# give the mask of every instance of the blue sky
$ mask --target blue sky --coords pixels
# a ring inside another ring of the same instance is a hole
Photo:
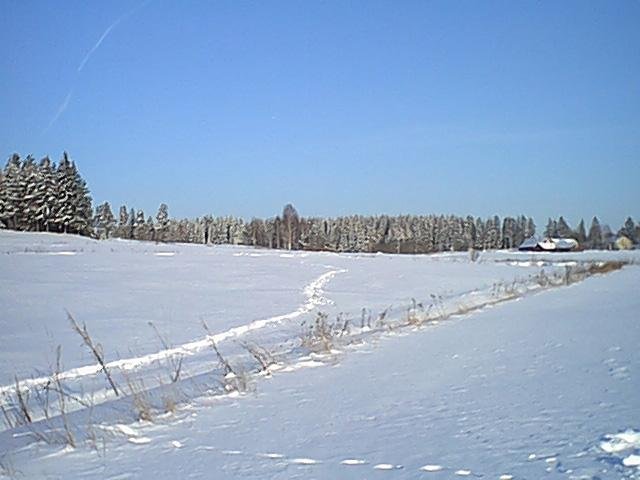
[[[391,213],[530,214],[542,227],[548,216],[564,215],[572,222],[595,215],[617,228],[628,214],[640,221],[640,1],[486,2],[464,1],[200,1],[44,2],[4,0],[0,22],[0,152],[6,159],[12,152],[57,158],[67,149],[90,185],[95,202],[110,201],[115,210],[122,202],[154,214],[160,201],[167,202],[172,215],[232,214],[246,217],[275,215],[290,201],[305,215],[326,215]]]

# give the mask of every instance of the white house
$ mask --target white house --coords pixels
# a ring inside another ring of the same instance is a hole
[[[569,238],[544,238],[541,242],[534,237],[531,237],[523,242],[519,247],[519,251],[540,251],[561,252],[565,252],[577,250],[580,244],[575,239]]]

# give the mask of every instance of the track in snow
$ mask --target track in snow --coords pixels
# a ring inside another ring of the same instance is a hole
[[[226,340],[241,337],[246,334],[269,326],[297,318],[311,311],[316,307],[331,302],[324,295],[323,289],[334,276],[348,270],[329,267],[334,269],[322,274],[304,287],[303,291],[307,298],[305,302],[294,311],[280,315],[258,320],[218,333],[168,349],[164,349],[154,353],[117,360],[106,363],[107,369],[126,371],[135,370],[160,361],[179,356],[191,356],[211,347],[212,340],[217,344]],[[97,363],[60,372],[59,379],[68,381],[96,375],[102,373],[102,367]],[[21,386],[28,388],[47,385],[51,380],[51,375],[20,380]],[[11,394],[15,392],[15,384],[0,386],[0,395]]]

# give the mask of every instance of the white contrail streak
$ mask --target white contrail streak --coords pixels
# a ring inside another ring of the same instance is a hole
[[[95,44],[89,51],[80,64],[77,70],[79,73],[83,69],[93,53],[98,49],[101,44],[109,34],[113,28],[119,24],[120,22],[126,15],[123,15],[110,25],[107,28]]]
[[[45,132],[54,124],[66,109],[72,97],[73,91],[73,89],[71,89],[61,104],[53,117],[44,131]]]
[[[122,21],[139,10],[147,5],[152,0],[147,0],[142,3],[119,17],[110,25],[106,29],[95,44],[89,51],[84,58],[80,64],[77,70],[78,72],[82,71],[82,70],[94,52],[99,48],[101,44],[115,27]]]
[[[139,10],[147,5],[152,0],[145,0],[141,4],[117,18],[113,23],[108,26],[93,46],[84,57],[77,69],[77,73],[81,72],[93,54],[100,46],[114,28],[122,21]],[[73,87],[67,95],[46,128],[44,129],[43,133],[46,133],[64,112],[67,108],[72,97],[73,91]]]

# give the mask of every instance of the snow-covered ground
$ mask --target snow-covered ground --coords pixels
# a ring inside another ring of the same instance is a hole
[[[237,327],[279,324],[296,329],[305,317],[313,317],[318,308],[332,315],[342,312],[358,317],[363,307],[376,314],[389,306],[404,310],[411,300],[427,301],[433,293],[451,298],[466,292],[488,288],[497,282],[510,282],[539,270],[537,263],[528,263],[529,255],[520,261],[470,263],[466,253],[429,256],[355,255],[261,250],[242,247],[159,244],[116,240],[99,242],[81,237],[49,234],[30,234],[2,231],[0,237],[0,328],[3,332],[0,359],[0,384],[12,383],[14,375],[22,378],[50,372],[56,346],[62,345],[64,363],[67,368],[82,367],[94,361],[71,329],[66,310],[81,323],[86,322],[90,332],[102,345],[107,361],[155,353],[161,346],[151,322],[170,344],[181,345],[204,338],[203,320],[215,334]]]
[[[562,274],[566,265],[599,260],[638,259],[637,253],[587,252],[560,256],[511,252],[483,253],[476,263],[466,253],[419,256],[365,255],[270,251],[246,248],[163,245],[118,241],[98,242],[70,236],[0,232],[0,340],[0,379],[9,394],[13,377],[47,377],[55,345],[62,344],[66,379],[76,395],[106,391],[99,369],[71,329],[64,309],[69,310],[101,344],[113,370],[133,370],[149,385],[165,358],[151,321],[185,360],[184,377],[204,378],[216,364],[200,323],[205,319],[220,348],[233,359],[238,355],[237,341],[247,339],[283,353],[271,375],[252,376],[246,394],[193,394],[173,413],[156,416],[153,422],[134,422],[123,413],[122,404],[105,394],[95,408],[96,450],[82,444],[73,449],[33,441],[25,427],[0,432],[0,462],[5,472],[32,478],[447,478],[458,476],[483,476],[489,478],[639,478],[635,463],[640,452],[639,309],[640,268],[636,265],[567,286],[542,289],[536,280],[540,270]],[[315,354],[298,348],[304,322],[312,322],[318,310],[352,319],[353,341],[336,346],[337,351]],[[361,328],[361,308],[371,309],[374,325],[380,312],[392,304],[389,319],[404,319],[413,298],[425,307],[448,313],[470,312],[416,327]],[[68,416],[71,422],[86,424],[86,413],[81,409]]]

